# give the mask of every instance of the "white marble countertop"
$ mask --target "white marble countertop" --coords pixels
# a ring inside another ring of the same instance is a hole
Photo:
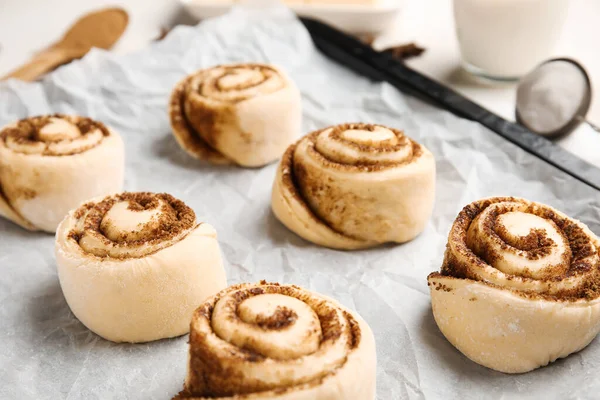
[[[130,16],[130,25],[113,51],[126,52],[142,47],[158,36],[162,27],[172,26],[177,23],[193,23],[192,17],[187,16],[177,0],[123,0],[119,1],[89,0],[84,2],[75,0],[22,0],[16,1],[0,0],[0,77],[26,61],[35,53],[60,37],[66,28],[83,13],[105,6],[119,5],[125,8]],[[509,119],[514,120],[515,85],[490,86],[473,81],[460,67],[460,58],[455,34],[450,0],[398,0],[403,2],[403,9],[394,28],[378,39],[375,46],[383,46],[393,43],[414,41],[428,50],[423,55],[410,61],[410,66],[453,88],[491,110]],[[575,58],[585,66],[595,86],[592,104],[588,117],[593,123],[600,124],[600,53],[595,42],[600,35],[600,25],[595,21],[600,14],[600,0],[571,0],[567,21],[555,54]],[[600,167],[600,135],[585,125],[560,142],[561,145]]]

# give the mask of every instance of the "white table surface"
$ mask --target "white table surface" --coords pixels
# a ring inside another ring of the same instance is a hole
[[[0,77],[28,60],[34,53],[60,37],[66,28],[83,13],[105,6],[120,5],[129,12],[130,22],[127,31],[112,51],[123,53],[143,47],[160,34],[161,28],[183,23],[189,24],[194,22],[184,11],[177,0],[123,0],[119,1],[89,0],[85,1],[75,0],[0,0]],[[403,2],[403,11],[399,16],[397,24],[376,41],[375,47],[382,47],[389,44],[413,41],[427,49],[423,55],[410,61],[410,66],[453,88],[484,106],[508,119],[514,120],[515,85],[494,86],[482,84],[471,79],[460,67],[460,57],[453,24],[451,0],[398,0]],[[600,0],[571,0],[567,21],[555,54],[575,58],[585,66],[596,85],[591,108],[587,118],[600,125],[600,53],[596,43],[600,35]],[[600,135],[584,125],[567,138],[561,140],[559,144],[583,158],[600,167]]]

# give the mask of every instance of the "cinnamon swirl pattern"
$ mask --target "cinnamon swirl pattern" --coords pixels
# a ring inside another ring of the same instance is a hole
[[[247,167],[256,167],[265,165],[279,158],[285,150],[300,134],[301,114],[301,99],[300,94],[294,83],[280,70],[273,66],[260,64],[235,64],[218,66],[198,71],[179,82],[172,92],[169,111],[173,134],[183,149],[196,158],[217,164],[233,163]]]
[[[235,399],[328,400],[375,399],[375,377],[376,363],[375,344],[372,332],[364,320],[333,300],[296,286],[262,282],[255,284],[244,284],[231,286],[208,300],[195,311],[191,324],[189,364],[184,390],[174,399]]]
[[[432,154],[423,146],[410,139],[400,131],[379,125],[357,123],[334,126],[309,134],[288,148],[281,161],[272,191],[272,209],[279,220],[292,231],[307,240],[323,246],[339,249],[357,249],[371,247],[387,242],[406,242],[417,236],[424,228],[432,212],[435,188],[435,161]]]
[[[506,373],[526,372],[582,349],[590,343],[600,330],[600,241],[585,225],[548,206],[519,198],[500,197],[480,200],[466,206],[459,214],[451,229],[441,273],[431,273],[428,278],[435,320],[445,337],[468,358],[482,365]]]
[[[190,318],[197,305],[226,286],[226,279],[216,233],[213,227],[205,223],[197,223],[194,211],[182,202],[169,195],[141,192],[119,194],[92,200],[71,211],[58,227],[55,250],[60,282],[65,298],[76,317],[91,330],[106,339],[117,342],[144,342],[181,335],[188,332]]]
[[[0,129],[0,215],[30,230],[54,231],[67,212],[88,198],[105,195],[122,190],[124,174],[124,148],[122,140],[118,134],[101,123],[88,118],[56,114],[23,119]]]

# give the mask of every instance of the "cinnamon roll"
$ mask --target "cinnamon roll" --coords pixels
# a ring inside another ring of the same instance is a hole
[[[106,339],[117,342],[144,342],[181,335],[189,332],[189,322],[195,308],[208,297],[226,287],[226,279],[216,233],[213,227],[205,223],[197,223],[194,211],[181,201],[169,195],[142,192],[118,194],[90,201],[70,212],[58,227],[55,250],[60,284],[68,304],[77,318],[91,330]]]
[[[56,114],[22,119],[0,129],[0,215],[27,229],[54,232],[68,211],[90,197],[101,196],[122,190],[124,175],[124,148],[122,140],[118,134],[101,123],[88,118]]]
[[[417,236],[424,228],[432,212],[435,188],[435,162],[432,154],[423,146],[410,139],[400,131],[379,125],[357,123],[334,126],[311,133],[288,148],[279,166],[272,193],[272,209],[279,220],[292,231],[307,240],[323,246],[340,249],[357,249],[371,247],[387,242],[406,242]]]
[[[600,241],[585,225],[546,205],[512,197],[496,197],[477,201],[466,206],[459,214],[451,229],[441,273],[431,273],[428,278],[435,321],[446,338],[466,356],[477,363],[498,371],[509,373],[527,372],[582,349],[590,343],[600,330]]]
[[[256,284],[243,284],[231,286],[209,299],[196,310],[191,322],[188,370],[184,390],[174,399],[249,399],[310,400],[375,399],[375,381],[376,359],[374,337],[369,327],[361,317],[329,298],[294,285],[282,285],[263,282]]]
[[[174,135],[181,147],[194,157],[218,164],[234,163],[246,167],[256,167],[265,165],[279,158],[288,146],[299,136],[301,120],[301,99],[300,94],[294,83],[279,69],[273,66],[261,64],[234,64],[218,66],[198,71],[186,77],[177,84],[172,92],[169,110],[172,129]]]

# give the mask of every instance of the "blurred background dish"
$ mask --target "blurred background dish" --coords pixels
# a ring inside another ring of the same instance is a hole
[[[283,2],[299,15],[319,19],[336,27],[341,30],[357,34],[379,34],[389,30],[397,19],[403,0],[287,0]],[[241,3],[241,1],[231,0],[180,0],[181,4],[186,8],[191,15],[200,20],[221,15],[227,12],[232,7]]]

